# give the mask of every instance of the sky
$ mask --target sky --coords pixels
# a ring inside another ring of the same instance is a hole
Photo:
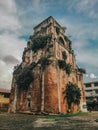
[[[14,66],[21,63],[22,59],[22,54],[28,40],[29,40],[29,36],[33,34],[33,28],[42,21],[50,16],[53,16],[60,25],[64,27],[68,27],[65,34],[70,37],[75,54],[76,58],[77,64],[80,68],[85,68],[87,73],[84,76],[84,82],[94,80],[98,81],[98,0],[0,0],[0,88],[4,88],[9,89],[11,88],[12,75]]]

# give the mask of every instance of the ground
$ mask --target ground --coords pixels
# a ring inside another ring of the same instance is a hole
[[[39,115],[23,114],[12,114],[4,113],[0,113],[0,130],[98,130],[98,123],[94,120],[98,119],[98,112],[93,112],[89,113],[80,113],[72,115],[73,114],[62,115],[64,114],[58,115]]]

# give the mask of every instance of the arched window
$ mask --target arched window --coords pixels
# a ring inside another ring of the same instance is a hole
[[[64,41],[62,37],[59,37],[59,43],[62,45],[64,45]]]

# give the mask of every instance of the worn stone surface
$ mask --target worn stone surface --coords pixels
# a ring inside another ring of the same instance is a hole
[[[44,88],[45,94],[45,111],[47,112],[58,113],[59,112],[58,109],[58,85],[57,87],[58,83],[57,70],[57,69],[51,66],[49,66],[45,73],[45,84]]]

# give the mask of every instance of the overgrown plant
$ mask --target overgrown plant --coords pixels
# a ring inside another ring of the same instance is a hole
[[[68,63],[66,63],[67,57],[66,52],[64,50],[62,53],[63,60],[58,60],[58,62],[59,68],[65,70],[67,74],[70,74],[72,72],[72,68],[70,64]]]
[[[70,64],[66,63],[66,61],[64,60],[58,60],[58,64],[59,68],[65,71],[66,71],[67,74],[70,74],[72,72],[72,68]]]
[[[66,72],[67,74],[71,74],[72,70],[72,68],[70,64],[66,64]]]
[[[37,50],[42,49],[46,46],[47,42],[47,41],[51,39],[51,35],[41,36],[42,35],[38,36],[32,39],[32,47],[31,45],[32,51],[36,52]]]
[[[58,60],[58,65],[60,69],[66,70],[66,62],[63,60]]]
[[[41,63],[42,70],[45,70],[46,66],[50,64],[50,62],[49,58],[53,56],[53,54],[49,54],[45,56],[40,59],[40,63]]]
[[[16,84],[19,85],[17,86],[23,90],[28,90],[28,88],[31,82],[33,82],[34,78],[32,71],[28,68],[30,67],[25,67],[25,69],[24,67],[18,75],[17,73],[16,80]]]
[[[66,62],[67,56],[65,50],[64,52],[63,50],[62,55],[63,58]]]
[[[67,87],[65,93],[67,99],[68,105],[68,109],[71,109],[72,107],[72,103],[76,104],[77,105],[81,104],[80,103],[81,95],[81,91],[79,87],[77,85],[70,82],[67,84]]]

